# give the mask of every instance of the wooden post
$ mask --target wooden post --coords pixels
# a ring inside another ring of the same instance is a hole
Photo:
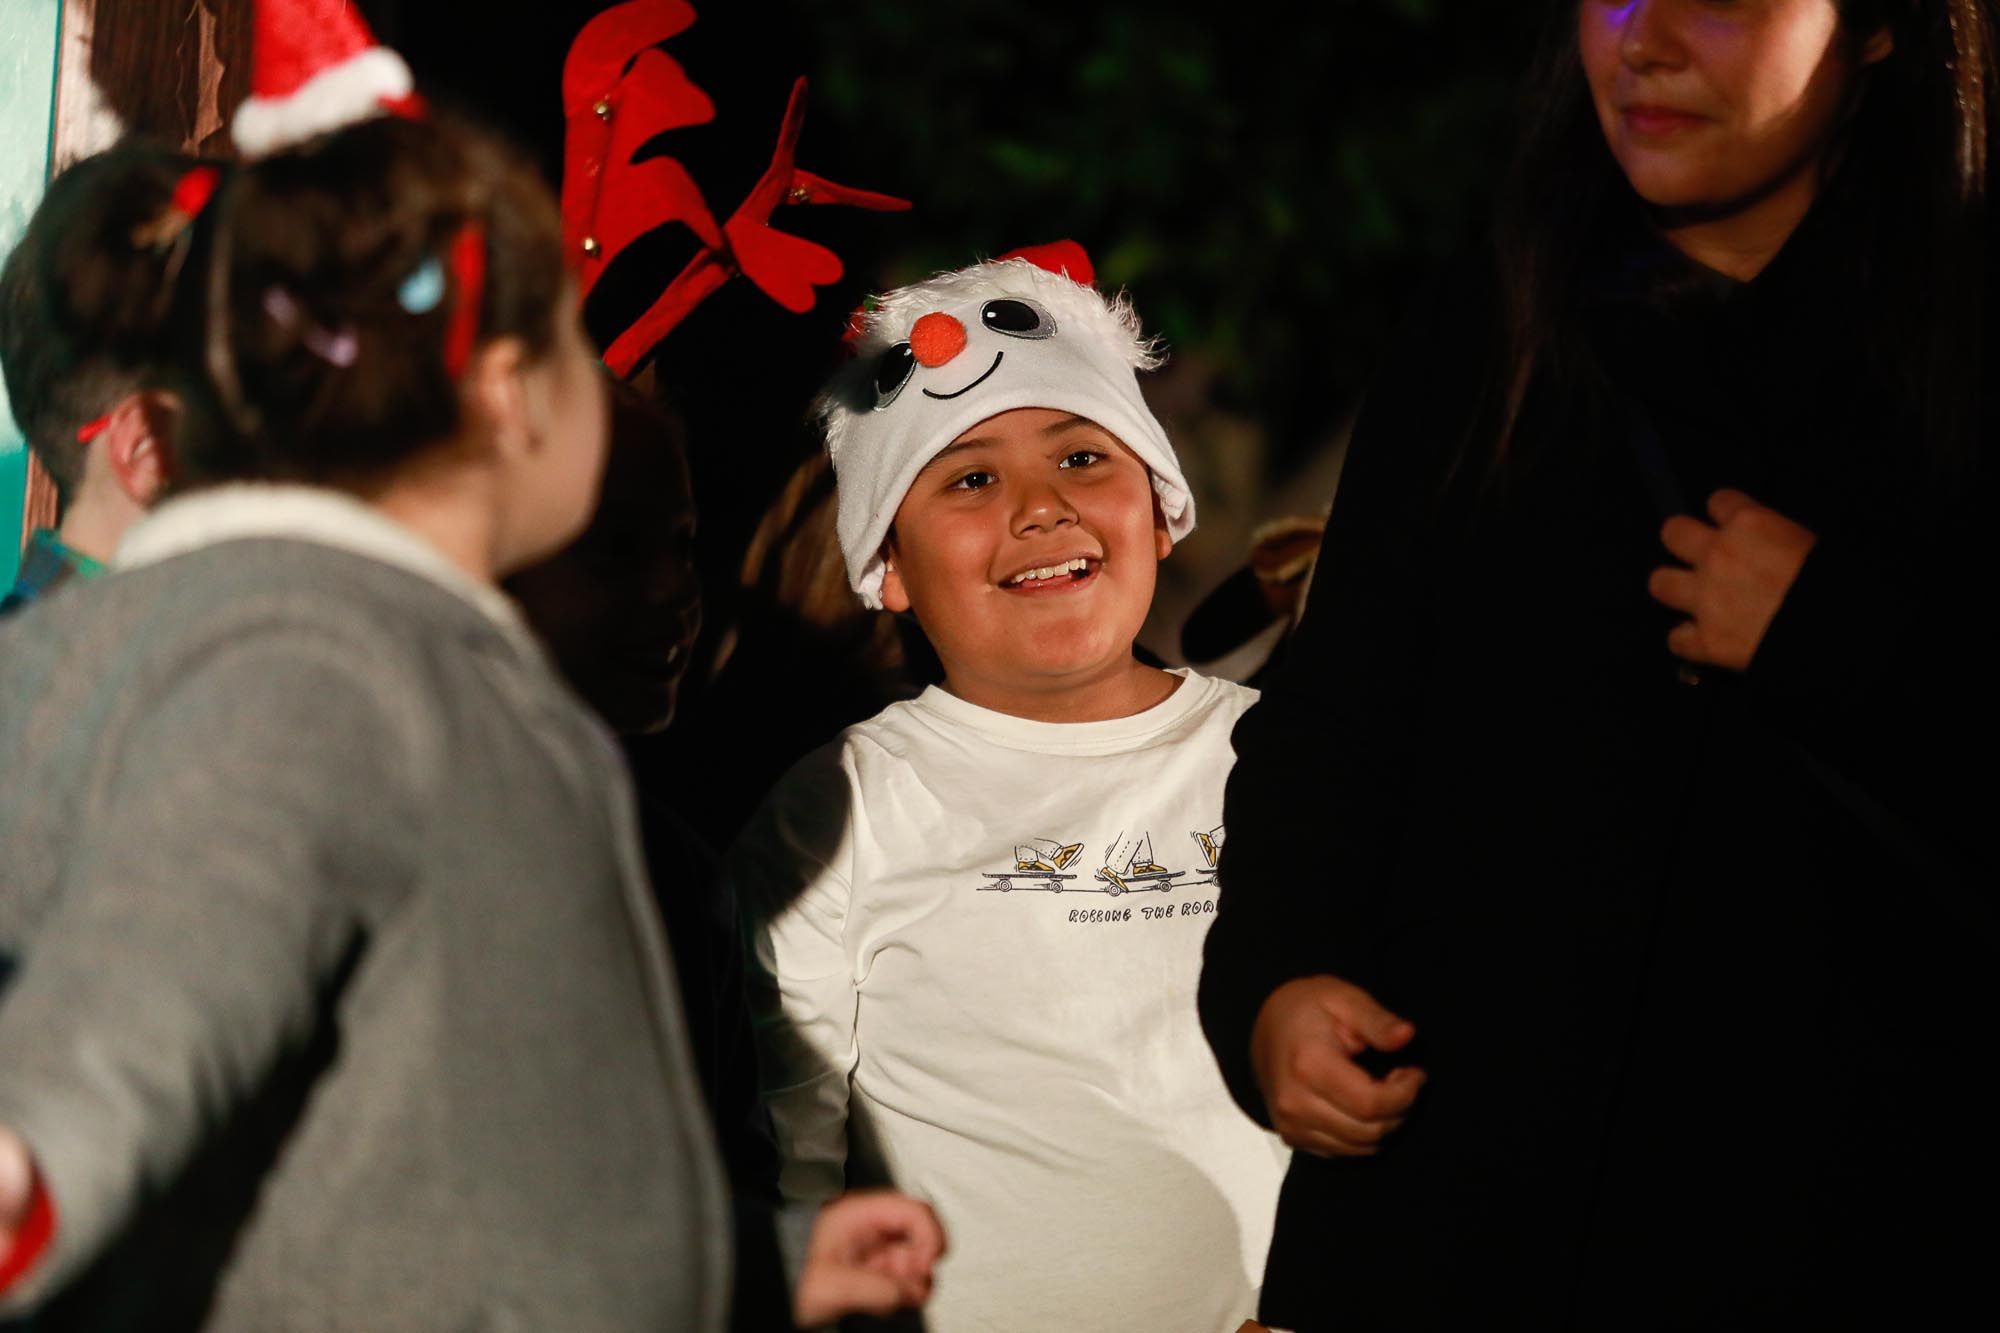
[[[38,528],[55,528],[59,518],[57,495],[54,485],[33,453],[29,453],[21,531],[24,551],[28,537]]]
[[[205,154],[220,155],[227,151],[227,117],[248,92],[253,0],[187,0],[183,3],[119,3],[115,0],[65,0],[56,86],[51,170],[57,173],[79,158],[103,150],[125,134],[138,134]],[[31,457],[22,533],[55,525],[58,510],[53,483]]]

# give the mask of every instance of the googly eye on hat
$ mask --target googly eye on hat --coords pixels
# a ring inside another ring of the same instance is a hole
[[[1195,504],[1169,439],[1140,394],[1137,373],[1156,368],[1163,359],[1124,295],[1108,299],[1096,289],[1089,257],[1073,240],[1020,250],[885,293],[856,315],[849,337],[856,357],[819,402],[820,418],[838,486],[837,532],[852,586],[869,607],[879,607],[884,569],[880,551],[902,500],[925,465],[973,425],[1019,407],[1075,412],[1108,430],[1147,465],[1172,539],[1177,542],[1195,527]]]

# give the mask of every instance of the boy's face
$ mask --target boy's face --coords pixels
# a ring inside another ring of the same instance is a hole
[[[1003,413],[970,428],[926,466],[900,504],[886,554],[883,602],[892,611],[913,611],[954,683],[978,682],[999,691],[1058,690],[1127,664],[1152,600],[1158,563],[1172,547],[1145,465],[1101,426],[1066,412],[1028,407]]]

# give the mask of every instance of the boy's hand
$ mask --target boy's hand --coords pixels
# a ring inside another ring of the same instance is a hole
[[[794,1316],[799,1328],[817,1328],[852,1314],[886,1315],[923,1305],[930,1295],[933,1265],[946,1249],[945,1234],[929,1205],[890,1191],[857,1191],[829,1202],[816,1218],[795,1297]]]
[[[1394,1051],[1406,1046],[1416,1033],[1413,1025],[1383,1008],[1361,988],[1329,975],[1287,981],[1267,998],[1254,1025],[1251,1042],[1253,1066],[1273,1125],[1287,1145],[1317,1155],[1372,1156],[1382,1139],[1398,1127],[1426,1077],[1422,1070],[1403,1066],[1376,1080],[1352,1059],[1366,1049]]]
[[[1667,642],[1672,653],[1691,662],[1745,671],[1816,540],[1815,533],[1736,490],[1715,491],[1707,503],[1712,525],[1684,515],[1668,519],[1660,532],[1665,547],[1689,568],[1665,565],[1652,573],[1648,587],[1654,599],[1690,617],[1672,629]]]

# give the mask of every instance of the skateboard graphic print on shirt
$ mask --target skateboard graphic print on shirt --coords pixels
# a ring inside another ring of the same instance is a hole
[[[1193,869],[1170,869],[1155,858],[1150,832],[1120,832],[1105,849],[1101,865],[1086,878],[1079,860],[1086,844],[1034,836],[1014,846],[1012,869],[981,872],[986,882],[976,886],[982,891],[1008,892],[1018,889],[1056,893],[1091,892],[1116,897],[1132,892],[1153,891],[1167,893],[1180,886],[1193,887],[1216,884],[1216,866],[1225,835],[1220,824],[1209,831],[1189,831],[1196,857]]]

